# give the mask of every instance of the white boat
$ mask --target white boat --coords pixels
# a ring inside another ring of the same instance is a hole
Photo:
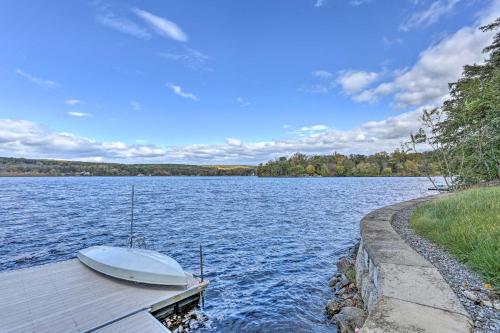
[[[449,191],[449,189],[446,185],[440,184],[436,184],[435,187],[428,188],[428,190],[439,191]]]
[[[77,257],[82,263],[95,270],[106,275],[125,280],[142,283],[160,285],[186,286],[188,282],[188,275],[182,268],[179,263],[172,258],[158,252],[144,249],[106,246],[94,246],[79,251]]]

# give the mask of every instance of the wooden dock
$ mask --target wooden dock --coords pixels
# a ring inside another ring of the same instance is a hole
[[[0,273],[0,333],[16,333],[97,332],[101,333],[120,332],[144,332],[151,333],[170,332],[151,313],[166,313],[183,301],[195,298],[209,284],[193,277],[186,288],[145,285],[124,281],[109,277],[95,271],[80,263],[77,259],[73,259],[24,269]]]

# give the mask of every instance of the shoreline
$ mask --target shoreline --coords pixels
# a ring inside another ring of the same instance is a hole
[[[357,245],[348,249],[348,254],[337,261],[337,272],[329,282],[337,297],[328,301],[325,307],[325,312],[331,323],[336,323],[340,333],[361,332],[403,331],[446,332],[450,331],[478,333],[500,331],[500,303],[497,296],[488,291],[477,275],[455,259],[443,249],[416,234],[408,224],[411,213],[416,207],[440,196],[428,196],[377,209],[366,215],[361,221],[361,244],[359,250],[355,251]],[[343,287],[351,285],[352,278],[347,280],[346,272],[355,264],[356,288],[348,287],[347,298]],[[365,312],[351,310],[352,306],[362,308]],[[354,303],[345,299],[362,300]],[[406,313],[401,307],[408,308]],[[412,318],[408,317],[408,313],[412,313]]]
[[[413,211],[417,207],[411,207],[397,212],[391,222],[394,229],[408,245],[432,264],[439,272],[446,282],[451,288],[474,321],[473,333],[480,333],[495,332],[500,331],[500,300],[489,290],[484,287],[485,283],[478,275],[456,259],[451,256],[445,249],[435,244],[431,241],[416,234],[409,224],[409,219]]]
[[[336,325],[339,333],[351,333],[362,327],[368,315],[360,292],[356,284],[356,275],[355,268],[356,256],[361,242],[357,241],[354,246],[349,247],[346,255],[339,258],[336,264],[337,272],[328,282],[330,287],[334,292],[336,297],[329,300],[325,306],[325,310],[327,317],[331,323]]]
[[[344,176],[269,176],[247,175],[176,175],[10,175],[0,174],[0,178],[59,178],[63,177],[84,178],[107,177],[107,178],[130,177],[130,178],[135,177],[162,177],[215,177],[242,177],[246,178],[248,177],[263,178],[286,179],[318,178],[424,178],[427,176],[421,175],[408,175],[404,176],[400,175],[386,176],[387,175],[365,176],[358,176],[354,175]],[[441,177],[439,176],[431,176],[434,177]]]

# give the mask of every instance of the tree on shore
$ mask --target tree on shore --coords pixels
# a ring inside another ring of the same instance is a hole
[[[311,176],[315,174],[315,169],[313,165],[309,164],[309,166],[308,164],[305,170],[307,174]]]
[[[421,176],[427,169],[423,162],[429,160],[429,172],[434,175],[438,174],[439,167],[436,164],[437,162],[430,152],[418,153],[406,153],[401,150],[397,149],[392,153],[382,152],[371,155],[364,155],[354,154],[349,156],[340,154],[336,152],[330,155],[307,155],[296,153],[289,158],[285,157],[280,157],[265,164],[260,164],[257,169],[257,175],[263,177],[290,177],[315,176],[331,177],[354,176]]]
[[[416,151],[418,145],[424,143],[431,147],[438,162],[440,172],[447,184],[459,187],[500,178],[500,32],[494,36],[492,44],[483,50],[487,57],[484,63],[465,66],[461,78],[456,82],[449,84],[450,90],[450,96],[441,107],[424,111],[421,118],[423,126],[418,132],[411,135],[409,144],[412,150]],[[484,32],[500,29],[500,17],[493,22],[480,28]]]

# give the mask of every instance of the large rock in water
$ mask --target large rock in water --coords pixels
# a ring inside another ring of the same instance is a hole
[[[354,307],[343,307],[339,313],[334,316],[340,333],[354,333],[356,328],[361,328],[363,325],[366,318],[365,312],[361,309]]]
[[[336,299],[333,299],[329,301],[325,307],[325,309],[327,316],[331,318],[332,317],[339,312],[340,312],[342,306],[342,302],[341,301]]]

